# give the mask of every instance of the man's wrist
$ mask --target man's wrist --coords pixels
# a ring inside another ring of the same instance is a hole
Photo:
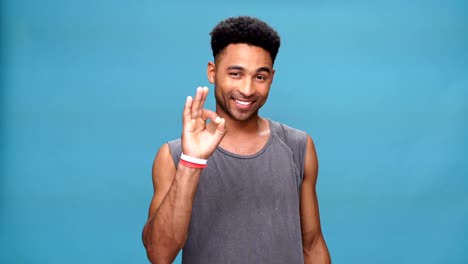
[[[179,164],[181,164],[187,167],[191,168],[202,169],[207,167],[207,161],[206,159],[202,159],[189,156],[182,153],[180,159]]]

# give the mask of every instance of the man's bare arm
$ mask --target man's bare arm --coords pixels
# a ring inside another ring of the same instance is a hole
[[[316,190],[316,183],[318,175],[318,161],[314,145],[312,139],[307,135],[307,146],[303,181],[301,189],[301,223],[303,247],[304,261],[306,263],[323,264],[327,264],[331,263],[329,252],[322,234]]]
[[[152,263],[171,263],[184,245],[187,238],[188,230],[191,214],[193,201],[200,174],[201,169],[188,168],[181,165],[176,170],[170,154],[168,145],[166,143],[160,150],[157,155],[153,166],[153,179],[154,195],[150,205],[148,220],[143,231],[143,242],[147,251],[147,256]]]
[[[200,175],[202,169],[190,168],[180,164],[175,167],[168,145],[164,144],[159,151],[155,159],[153,167],[153,179],[154,195],[150,205],[148,220],[143,230],[143,240],[149,260],[153,263],[171,263],[187,240],[188,230],[194,198]],[[225,133],[224,120],[219,118],[214,112],[202,109],[208,92],[207,88],[199,88],[194,99],[189,97],[186,102],[183,115],[183,128],[181,140],[182,152],[187,155],[198,158],[207,159],[217,147]],[[211,119],[212,123],[206,124],[206,119]]]

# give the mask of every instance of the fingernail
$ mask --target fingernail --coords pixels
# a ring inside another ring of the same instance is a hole
[[[222,120],[221,119],[219,116],[215,118],[215,122],[218,123]]]

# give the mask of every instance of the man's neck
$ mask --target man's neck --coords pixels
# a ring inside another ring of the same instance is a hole
[[[216,111],[219,116],[225,119],[225,123],[227,130],[226,136],[231,137],[243,137],[247,136],[250,137],[264,133],[266,120],[257,114],[247,120],[240,121],[233,118],[220,109],[218,108]],[[268,129],[268,126],[265,127]]]
[[[253,155],[262,149],[268,141],[270,134],[270,128],[267,120],[258,116],[256,116],[251,119],[244,121],[240,121],[225,117],[227,133],[225,135],[219,146],[228,151],[240,155]]]

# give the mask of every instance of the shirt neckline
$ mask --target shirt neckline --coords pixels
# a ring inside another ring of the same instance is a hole
[[[256,157],[262,154],[267,149],[271,142],[273,137],[274,131],[273,127],[273,123],[271,119],[267,118],[266,118],[268,122],[270,131],[269,137],[267,141],[263,147],[257,152],[253,154],[249,155],[240,155],[226,150],[219,146],[217,147],[217,151],[219,151],[225,154],[236,158],[243,159],[251,159]]]

